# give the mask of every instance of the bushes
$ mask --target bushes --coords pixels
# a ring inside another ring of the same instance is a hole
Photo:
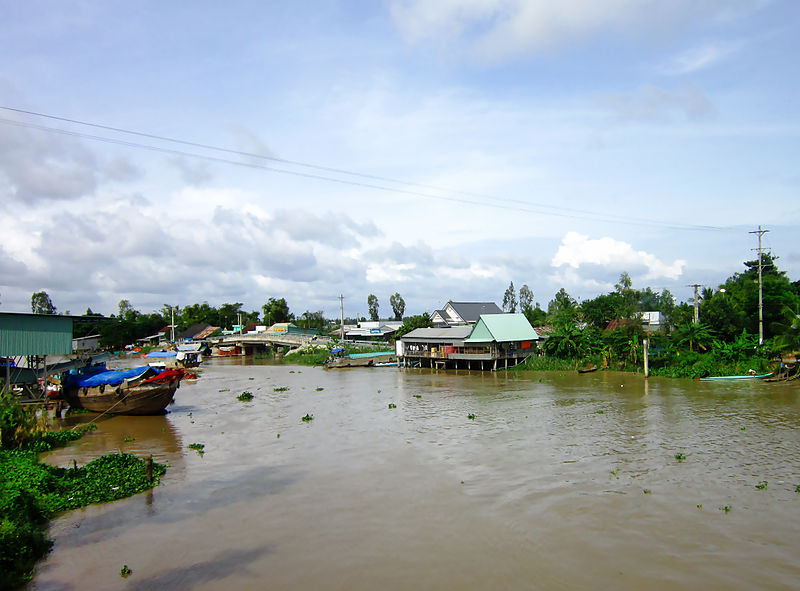
[[[39,462],[36,453],[67,444],[93,428],[89,427],[74,431],[40,432],[41,423],[31,411],[22,407],[9,395],[0,394],[0,424],[3,430],[3,447],[0,451],[0,583],[0,589],[11,589],[21,586],[32,578],[35,563],[48,552],[52,544],[46,536],[47,520],[59,513],[91,504],[123,498],[151,488],[166,471],[166,466],[153,463],[153,482],[147,478],[145,461],[130,454],[115,454],[101,457],[82,467],[66,469]]]

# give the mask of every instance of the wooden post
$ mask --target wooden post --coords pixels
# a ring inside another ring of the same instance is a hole
[[[644,377],[647,378],[649,377],[649,339],[643,339],[644,361]]]
[[[148,482],[152,483],[153,479],[153,457],[151,454],[146,460],[146,475]]]

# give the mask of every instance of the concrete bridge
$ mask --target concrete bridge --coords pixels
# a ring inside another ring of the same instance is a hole
[[[270,332],[253,334],[227,335],[209,342],[215,352],[223,355],[232,353],[223,352],[228,348],[234,348],[239,352],[231,354],[250,355],[257,350],[262,350],[268,347],[285,347],[296,348],[312,342],[316,344],[326,345],[332,342],[330,338],[321,336]]]

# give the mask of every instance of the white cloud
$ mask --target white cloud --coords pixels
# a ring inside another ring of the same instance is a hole
[[[684,51],[673,58],[662,70],[666,75],[680,75],[687,74],[703,70],[714,66],[732,56],[740,50],[741,45],[732,43],[720,43],[714,44],[708,43],[703,45]]]
[[[575,43],[603,32],[616,31],[640,36],[668,31],[686,22],[709,18],[713,21],[723,15],[731,15],[731,0],[711,0],[701,3],[684,0],[672,0],[667,3],[657,0],[562,0],[555,2],[547,0],[423,0],[393,0],[391,11],[396,25],[408,42],[415,43],[431,40],[453,42],[463,38],[474,46],[474,51],[478,56],[492,60]],[[740,17],[762,6],[759,0],[739,0],[735,3]]]
[[[369,283],[379,283],[406,282],[415,279],[413,272],[416,268],[416,265],[412,263],[404,264],[368,264],[366,272],[366,278]]]
[[[669,264],[661,261],[655,255],[639,250],[635,250],[630,244],[607,237],[592,239],[576,232],[567,232],[552,261],[554,267],[568,267],[579,272],[571,277],[575,280],[580,277],[585,281],[589,281],[599,285],[596,279],[587,275],[598,274],[598,270],[607,277],[609,271],[618,272],[634,269],[641,269],[642,279],[648,280],[657,278],[678,279],[681,275],[686,264],[685,260],[678,259]],[[589,268],[589,273],[580,273],[581,268]]]

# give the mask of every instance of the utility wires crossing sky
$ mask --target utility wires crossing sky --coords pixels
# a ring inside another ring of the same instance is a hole
[[[267,171],[275,173],[393,193],[478,206],[510,210],[540,215],[561,217],[611,223],[636,225],[681,230],[722,230],[715,226],[671,223],[646,218],[616,215],[551,205],[518,199],[504,198],[483,194],[429,185],[343,169],[217,146],[75,119],[34,111],[0,105],[0,109],[23,116],[34,117],[150,140],[151,144],[133,141],[118,137],[110,137],[44,125],[21,119],[0,118],[0,123],[44,132],[111,144],[136,149]],[[230,156],[237,156],[243,159],[234,159],[164,146],[154,145],[153,141]]]

